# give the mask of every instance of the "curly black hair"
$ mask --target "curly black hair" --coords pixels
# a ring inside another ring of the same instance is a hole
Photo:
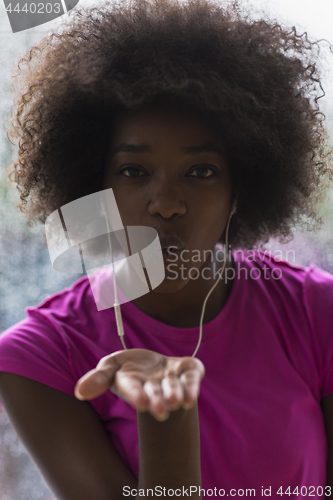
[[[290,241],[296,222],[312,230],[321,222],[316,205],[323,200],[323,191],[332,179],[331,151],[326,144],[327,136],[323,123],[325,116],[319,110],[318,100],[323,92],[318,65],[319,42],[309,42],[307,33],[298,35],[295,28],[283,28],[276,20],[252,20],[250,13],[240,9],[237,1],[223,7],[212,0],[136,0],[117,3],[108,1],[99,6],[73,9],[68,19],[61,25],[62,31],[46,37],[28,49],[17,63],[22,84],[16,106],[16,112],[7,135],[10,140],[20,137],[17,160],[7,166],[10,180],[17,183],[21,198],[20,210],[27,215],[29,227],[38,222],[44,223],[48,215],[66,203],[101,190],[110,135],[117,112],[167,100],[185,108],[190,108],[209,121],[221,137],[227,152],[235,192],[238,196],[238,209],[230,224],[229,241],[234,247],[250,248],[273,237],[279,237],[280,242]],[[20,69],[23,63],[29,71],[25,73]]]

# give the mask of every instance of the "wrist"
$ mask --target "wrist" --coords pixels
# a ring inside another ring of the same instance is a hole
[[[171,412],[168,420],[160,422],[147,412],[138,412],[138,426],[140,457],[139,484],[142,488],[160,486],[172,488],[189,487],[193,485],[201,486],[200,441],[198,411],[197,402],[194,407],[187,410],[182,408]]]

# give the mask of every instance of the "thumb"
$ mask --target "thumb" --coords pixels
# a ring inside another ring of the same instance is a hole
[[[106,369],[94,369],[89,371],[82,377],[77,381],[74,392],[77,399],[81,400],[92,399],[97,397],[102,394],[109,389],[113,382],[114,375],[117,369],[117,365]]]

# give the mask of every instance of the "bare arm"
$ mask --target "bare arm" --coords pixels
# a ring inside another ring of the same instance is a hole
[[[133,488],[137,488],[137,480],[127,468],[110,442],[99,416],[88,402],[78,400],[74,397],[35,381],[15,374],[0,372],[0,396],[11,423],[29,454],[58,500],[124,500],[123,485],[129,485]]]
[[[327,440],[328,453],[327,460],[327,477],[326,484],[329,488],[326,489],[325,498],[333,497],[333,393],[322,399],[321,404],[322,409],[323,413],[326,432]]]

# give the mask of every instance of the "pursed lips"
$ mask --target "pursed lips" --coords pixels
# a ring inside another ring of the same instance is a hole
[[[160,235],[159,237],[162,250],[170,249],[170,250],[174,251],[178,251],[183,250],[185,246],[183,241],[180,238],[173,236]]]

